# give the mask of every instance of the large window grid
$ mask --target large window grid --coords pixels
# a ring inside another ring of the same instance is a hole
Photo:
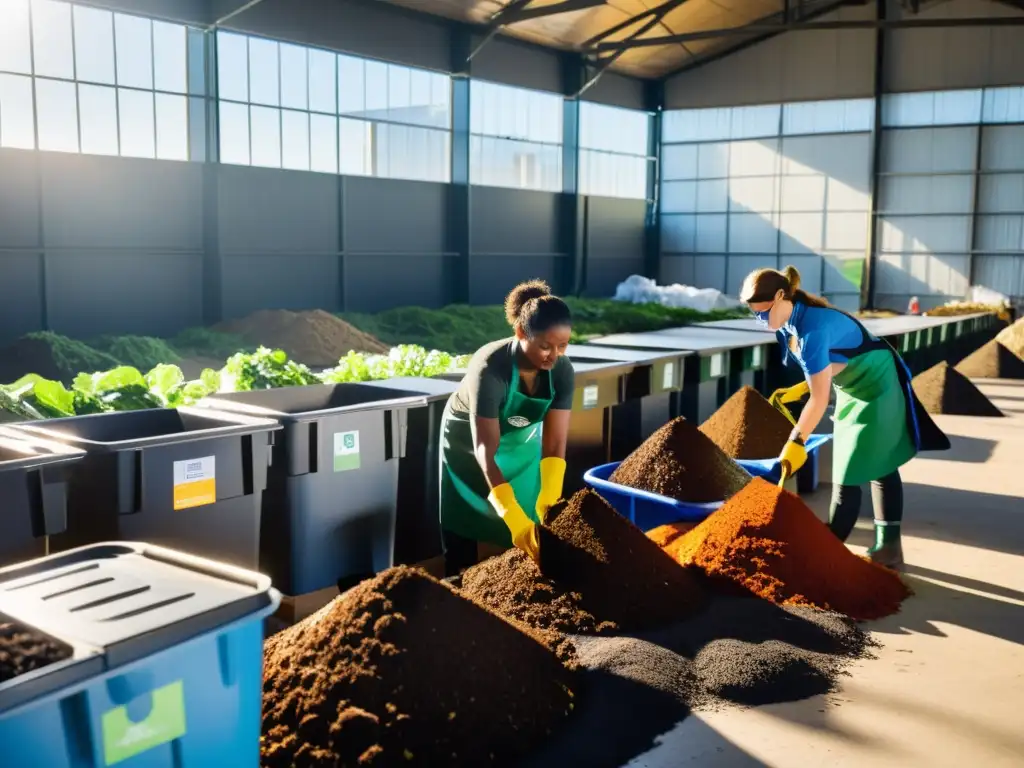
[[[190,157],[188,75],[190,66],[186,26],[51,0],[3,0],[0,30],[0,147],[187,161]]]
[[[579,170],[579,189],[581,194],[636,199],[646,199],[648,195],[648,178],[654,167],[654,158],[649,155],[649,144],[651,116],[648,112],[611,107],[583,101],[580,105]]]
[[[217,32],[221,161],[226,163],[336,173],[445,182],[450,178],[450,78],[446,75],[245,35]]]
[[[510,187],[558,192],[563,190],[562,164],[563,96],[477,80],[471,80],[470,88],[470,183],[476,185]]]

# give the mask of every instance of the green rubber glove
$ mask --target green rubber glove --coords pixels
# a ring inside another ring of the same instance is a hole
[[[506,483],[492,489],[489,495],[488,500],[498,513],[509,529],[515,546],[528,554],[533,560],[539,564],[539,537],[536,524],[528,517],[516,499],[511,485]]]
[[[557,457],[548,457],[541,460],[540,465],[540,488],[535,509],[538,520],[541,524],[545,523],[547,513],[551,506],[560,500],[562,496],[566,463],[564,459]]]

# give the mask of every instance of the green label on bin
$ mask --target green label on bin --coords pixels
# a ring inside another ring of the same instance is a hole
[[[186,732],[185,705],[182,680],[180,680],[151,692],[152,703],[149,715],[137,724],[130,719],[126,706],[120,706],[103,713],[101,719],[105,765],[110,766],[153,748],[184,736]]]
[[[334,438],[334,472],[354,470],[360,467],[359,431],[350,431],[335,433]]]

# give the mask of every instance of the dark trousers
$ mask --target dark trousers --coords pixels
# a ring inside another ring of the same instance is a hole
[[[442,540],[445,562],[445,577],[456,576],[464,570],[476,564],[478,559],[478,544],[476,540],[470,539],[442,528]]]
[[[844,542],[852,531],[859,516],[862,503],[862,488],[859,486],[834,484],[830,511],[829,526],[833,533]],[[889,523],[899,523],[903,518],[903,487],[899,471],[895,470],[891,474],[870,483],[875,521]]]

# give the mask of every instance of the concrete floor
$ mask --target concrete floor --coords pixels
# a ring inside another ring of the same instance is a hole
[[[630,763],[628,768],[666,768],[689,765],[710,766],[975,766],[986,768],[1024,765],[1024,449],[1024,382],[976,382],[1008,418],[939,417],[937,421],[954,442],[951,452],[922,455],[903,469],[906,500],[904,531],[908,578],[916,592],[897,615],[865,625],[883,645],[875,659],[856,663],[838,693],[795,703],[692,715],[661,739],[659,746]],[[868,503],[850,545],[859,553],[873,542]],[[817,512],[827,518],[828,486],[807,499]]]

